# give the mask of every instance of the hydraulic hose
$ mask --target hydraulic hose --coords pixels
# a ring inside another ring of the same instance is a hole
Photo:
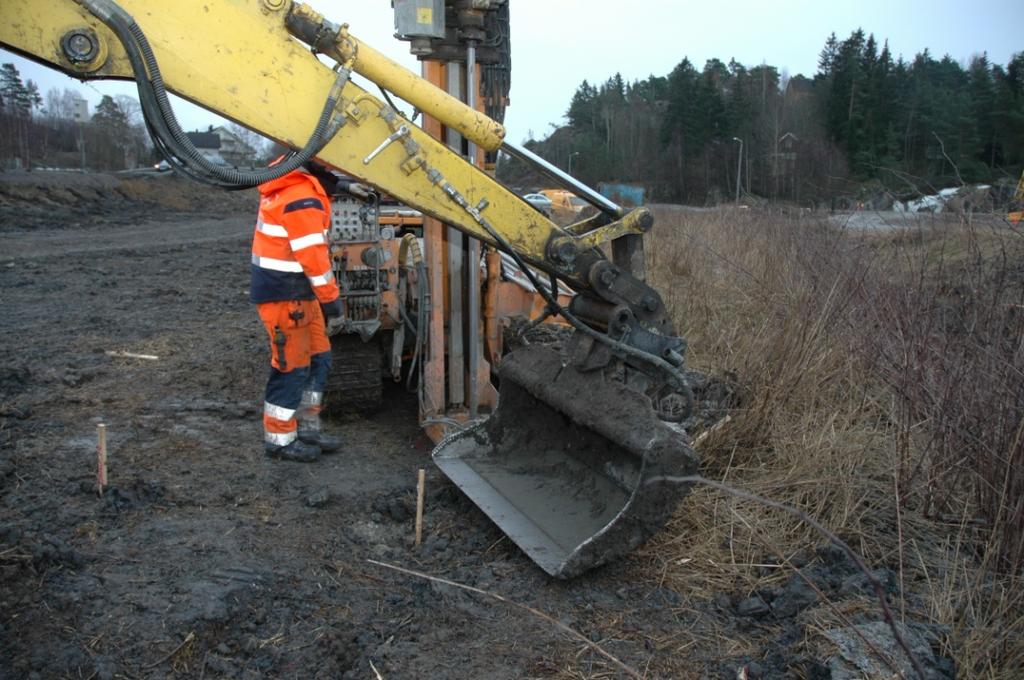
[[[230,189],[250,188],[283,176],[297,169],[316,155],[338,131],[345,122],[343,115],[332,117],[349,74],[344,68],[339,70],[337,79],[329,94],[313,132],[303,148],[286,156],[281,162],[266,170],[248,171],[220,167],[203,157],[180,126],[173,112],[156,58],[142,29],[129,14],[111,0],[76,0],[115,33],[127,53],[135,78],[148,130],[157,149],[175,169],[200,182]]]
[[[401,240],[398,259],[400,268],[407,271],[411,268],[415,268],[417,280],[417,316],[415,326],[409,319],[402,295],[399,295],[400,314],[403,320],[414,334],[414,349],[407,379],[407,389],[412,389],[412,379],[415,374],[422,350],[426,341],[427,321],[427,287],[429,283],[426,271],[426,267],[417,237],[413,234],[406,234]]]

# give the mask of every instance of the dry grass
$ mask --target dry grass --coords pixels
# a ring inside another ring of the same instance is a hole
[[[1000,228],[977,229],[957,222],[937,222],[915,230],[881,233],[846,233],[820,220],[754,212],[688,212],[664,207],[648,249],[652,284],[663,292],[678,329],[690,344],[689,365],[712,373],[735,373],[743,389],[743,401],[729,426],[706,441],[701,452],[705,475],[798,507],[822,521],[874,563],[896,570],[908,594],[896,607],[911,616],[949,626],[948,649],[963,677],[1012,678],[1024,665],[1024,514],[1024,443],[1021,439],[1024,404],[1024,351],[1018,310],[1024,288],[1024,249],[1020,235]],[[694,596],[724,590],[751,590],[790,576],[791,568],[770,568],[821,542],[820,537],[777,512],[706,490],[696,490],[670,527],[644,554],[657,568],[660,580]]]

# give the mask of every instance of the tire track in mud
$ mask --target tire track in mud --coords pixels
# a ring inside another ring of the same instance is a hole
[[[242,240],[251,237],[252,227],[249,220],[239,218],[223,219],[210,218],[205,220],[172,222],[153,222],[101,230],[89,230],[63,229],[43,231],[6,232],[5,237],[5,251],[0,258],[0,267],[20,259],[34,259],[73,255],[143,249],[157,249],[186,244],[191,245],[201,245],[223,241]]]

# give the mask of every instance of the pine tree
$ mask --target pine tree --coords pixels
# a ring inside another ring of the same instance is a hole
[[[1024,51],[1012,57],[1005,69],[994,67],[993,72],[995,94],[992,119],[994,128],[995,164],[1001,166],[1012,166],[1024,164]]]
[[[819,70],[818,75],[828,78],[834,74],[836,60],[838,53],[838,43],[836,35],[833,31],[826,41],[825,45],[819,55],[818,66]]]
[[[30,114],[35,111],[41,108],[43,101],[38,86],[33,80],[30,79],[25,82],[25,96],[29,109]]]
[[[100,167],[107,169],[123,169],[126,165],[126,154],[131,144],[131,130],[127,117],[110,95],[104,95],[97,107],[91,121],[90,126],[95,134],[96,148],[91,154]]]
[[[994,112],[996,104],[995,89],[991,68],[986,53],[971,60],[968,73],[970,104],[972,120],[969,153],[975,161],[985,164],[990,170],[995,164],[995,139]]]
[[[25,168],[31,166],[30,130],[29,123],[32,106],[32,98],[29,91],[22,82],[20,74],[13,63],[4,63],[0,68],[0,95],[4,102],[4,118],[3,122],[4,136],[9,142],[3,146],[3,154],[8,157],[17,157]]]
[[[579,132],[587,129],[596,130],[597,119],[595,106],[597,94],[595,90],[585,79],[573,95],[567,114],[570,125]]]
[[[5,103],[6,111],[16,116],[28,116],[31,109],[31,98],[28,91],[21,80],[19,72],[13,63],[4,63],[0,69],[0,93]]]

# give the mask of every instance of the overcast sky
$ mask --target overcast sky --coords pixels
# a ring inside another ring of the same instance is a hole
[[[990,60],[1004,65],[1014,52],[1024,51],[1024,0],[991,0],[979,4],[958,0],[808,0],[709,2],[689,2],[682,0],[511,0],[512,60],[511,104],[506,119],[509,140],[520,143],[529,135],[544,137],[552,124],[561,124],[574,90],[585,79],[599,84],[618,71],[628,81],[666,74],[686,56],[699,70],[708,58],[735,59],[749,66],[766,62],[791,74],[813,75],[824,40],[833,30],[841,40],[859,26],[881,43],[886,38],[894,55],[910,59],[926,47],[937,57],[947,54],[964,64],[973,55],[987,52]],[[352,33],[418,73],[419,67],[405,43],[393,39],[393,19],[389,0],[309,0],[312,5],[334,21],[350,23]],[[95,107],[102,94],[136,94],[132,84],[92,81],[87,85],[0,50],[2,61],[14,61],[24,77],[35,80],[44,94],[51,87],[74,87],[83,93]],[[176,110],[186,130],[219,123],[214,115],[178,100]]]

